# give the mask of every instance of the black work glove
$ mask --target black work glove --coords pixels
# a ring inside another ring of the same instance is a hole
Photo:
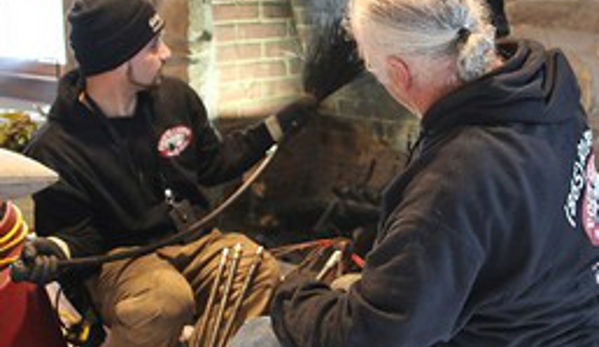
[[[27,240],[24,245],[20,258],[13,266],[12,273],[13,281],[17,282],[24,281],[36,283],[40,285],[44,285],[57,279],[59,274],[58,261],[67,259],[67,257],[60,247],[50,239],[39,237],[32,240]]]
[[[287,105],[266,120],[266,125],[274,141],[279,142],[284,138],[297,133],[308,121],[315,113],[318,104],[316,98],[310,95],[306,95],[295,101]]]

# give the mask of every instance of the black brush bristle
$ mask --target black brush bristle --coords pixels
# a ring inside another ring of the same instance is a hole
[[[356,42],[348,34],[343,25],[343,19],[339,18],[330,22],[321,28],[316,29],[306,50],[306,55],[303,67],[303,86],[305,91],[315,96],[319,102],[323,100],[335,92],[355,79],[364,69],[364,64],[357,51]]]

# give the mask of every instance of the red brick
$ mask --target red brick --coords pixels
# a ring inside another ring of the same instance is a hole
[[[216,41],[219,42],[226,42],[235,41],[237,38],[237,29],[235,25],[216,25],[215,28],[215,33]]]
[[[213,13],[214,21],[218,23],[224,21],[240,20],[257,19],[260,13],[260,7],[256,4],[245,4],[243,5],[237,4],[233,5],[213,5]]]
[[[311,36],[311,26],[301,25],[296,26],[297,34],[299,37],[300,41],[304,43],[305,44]]]
[[[301,46],[297,40],[286,40],[284,41],[269,42],[265,44],[265,56],[270,58],[275,57],[287,58],[299,56],[301,53]]]
[[[288,75],[293,75],[302,74],[303,64],[300,58],[294,58],[287,61],[288,68]]]
[[[221,82],[225,82],[236,81],[238,78],[238,70],[236,65],[219,65],[217,67],[219,74],[219,79]]]
[[[241,79],[265,78],[276,77],[283,77],[287,75],[287,72],[285,63],[281,61],[276,62],[262,62],[249,64],[239,65],[238,68],[238,72]]]
[[[269,115],[277,111],[282,107],[294,99],[292,98],[263,98],[244,105],[239,105],[239,112],[240,116],[251,117],[260,117]]]
[[[216,111],[219,118],[235,118],[239,117],[239,108],[235,105],[226,102],[222,102],[219,100]]]
[[[261,53],[262,49],[260,44],[235,44],[233,45],[221,46],[217,48],[217,60],[220,62],[227,62],[248,60],[257,59],[261,57]]]
[[[262,62],[242,64],[220,64],[216,67],[219,69],[219,80],[222,82],[226,82],[250,80],[264,78],[286,77],[287,73],[286,64],[282,61],[276,61],[274,62]]]
[[[276,3],[262,3],[262,18],[266,19],[279,18],[292,18],[292,13],[291,8],[289,3],[284,3],[280,4]]]
[[[254,100],[262,97],[262,89],[260,83],[256,82],[251,82],[247,83],[230,83],[222,84],[219,88],[219,98],[222,102],[231,103],[239,102],[243,100]]]
[[[178,63],[172,64],[169,63],[165,68],[165,74],[169,76],[175,76],[187,82],[189,81],[188,68],[188,62],[187,62],[183,60],[179,60]]]
[[[300,94],[302,90],[301,86],[301,82],[297,79],[285,79],[287,80],[275,81],[263,82],[263,95],[266,97],[294,96]]]
[[[248,24],[238,24],[238,34],[237,38],[242,40],[249,39],[262,39],[267,38],[286,37],[288,34],[287,27],[287,23],[284,22],[272,23]]]
[[[166,32],[173,37],[187,37],[187,34],[189,26],[189,2],[177,1],[163,1],[160,5],[160,14],[164,19],[166,23]]]
[[[303,26],[310,24],[310,16],[308,15],[308,11],[304,8],[295,8],[294,11],[295,20],[298,25],[305,25]]]

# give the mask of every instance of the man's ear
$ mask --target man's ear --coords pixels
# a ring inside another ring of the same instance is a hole
[[[412,87],[413,83],[412,75],[409,67],[406,62],[397,56],[389,56],[387,59],[387,64],[389,65],[389,69],[388,73],[391,80],[396,86],[399,86],[406,91],[407,91]]]

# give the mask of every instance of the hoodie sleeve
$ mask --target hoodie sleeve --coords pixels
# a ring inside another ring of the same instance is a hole
[[[56,171],[60,177],[58,182],[33,196],[35,207],[35,229],[37,234],[41,236],[56,236],[67,243],[72,257],[90,256],[104,253],[104,243],[100,232],[93,223],[94,213],[89,197],[85,195],[85,189],[79,185],[73,171],[65,170],[68,165],[61,165],[61,157],[52,151],[36,145],[36,140],[26,149],[26,154],[38,160]]]
[[[276,334],[286,346],[300,347],[383,346],[397,346],[426,347],[450,338],[452,334],[463,322],[458,321],[467,307],[467,296],[482,262],[483,252],[469,240],[433,221],[418,218],[410,220],[394,220],[386,229],[386,236],[377,245],[368,257],[362,279],[353,286],[348,293],[333,291],[323,284],[300,278],[282,284],[276,292],[272,307],[273,322]]]
[[[66,182],[61,180],[61,181],[49,188],[39,193],[34,195],[36,227],[36,232],[41,236],[54,236],[59,238],[67,243],[72,257],[78,257],[96,255],[104,253],[102,238],[100,233],[93,224],[93,212],[88,203],[79,192]]]
[[[199,183],[207,185],[212,185],[222,183],[238,177],[264,157],[267,151],[274,143],[264,124],[260,123],[246,129],[232,132],[221,138],[215,130],[209,125],[205,123],[202,127],[200,138],[201,143],[199,147],[198,155],[200,162],[200,168]]]
[[[208,119],[207,112],[202,102],[195,92],[186,87],[188,104],[191,111],[195,137],[197,142],[198,183],[205,185],[215,185],[238,177],[263,157],[265,153],[274,143],[263,121],[247,128],[229,133],[225,136],[221,137]]]

